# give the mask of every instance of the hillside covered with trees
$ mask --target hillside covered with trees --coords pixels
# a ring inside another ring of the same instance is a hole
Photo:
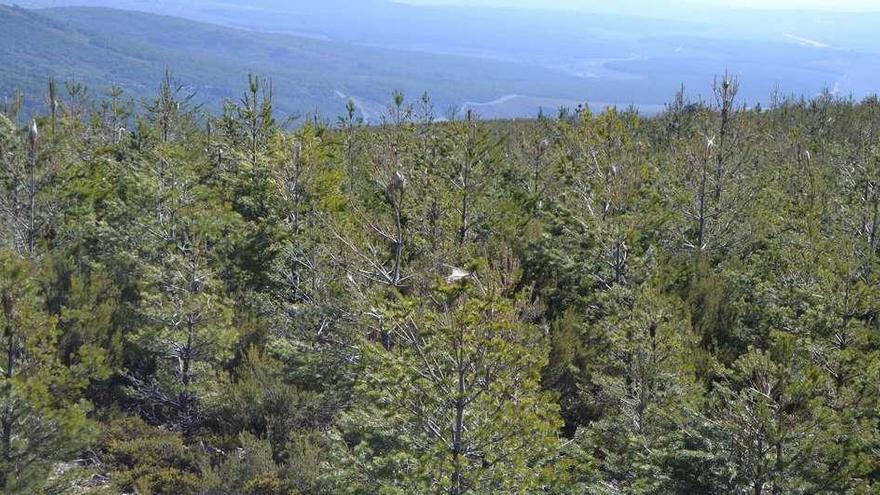
[[[336,119],[351,98],[366,121],[377,124],[394,89],[413,95],[430,92],[439,116],[472,108],[485,118],[531,118],[537,108],[576,107],[586,97],[594,112],[609,106],[636,106],[645,114],[657,114],[681,85],[708,98],[714,74],[728,71],[742,77],[741,100],[766,105],[774,87],[785,93],[817,95],[826,87],[833,93],[861,99],[875,92],[880,73],[880,39],[876,35],[880,14],[872,0],[798,0],[798,4],[862,2],[876,8],[838,11],[776,8],[772,4],[791,0],[723,2],[718,0],[551,0],[174,0],[16,0],[13,6],[0,5],[0,97],[24,90],[27,112],[39,110],[46,78],[83,83],[97,96],[116,86],[138,98],[149,98],[167,68],[197,93],[195,102],[217,110],[225,99],[237,99],[243,74],[258,73],[275,82],[274,107],[281,114]],[[766,11],[747,8],[750,3],[766,4]]]
[[[359,115],[372,124],[380,121],[388,95],[395,89],[411,92],[429,91],[436,102],[438,114],[444,116],[468,102],[490,102],[508,93],[537,102],[528,106],[528,115],[540,104],[556,106],[556,102],[575,101],[588,82],[576,76],[548,68],[537,68],[500,60],[359,45],[320,37],[241,30],[174,17],[106,8],[73,7],[31,10],[0,5],[0,95],[11,95],[16,89],[25,92],[26,109],[32,112],[45,107],[41,97],[47,76],[86,85],[94,95],[101,95],[118,86],[137,99],[149,98],[155,91],[155,84],[170,67],[196,96],[194,103],[215,109],[239,93],[242,76],[250,72],[268,75],[279,89],[272,97],[277,111],[306,119],[316,115],[333,118],[344,111],[348,98],[355,102]],[[607,98],[613,96],[607,86],[595,92]]]
[[[120,92],[96,101],[80,85],[49,84],[44,112],[32,120],[15,98],[4,102],[0,124],[0,492],[12,494],[666,494],[673,493],[866,494],[880,491],[880,99],[857,102],[827,94],[811,100],[776,98],[768,108],[747,108],[737,99],[738,81],[719,78],[707,101],[688,101],[681,93],[656,117],[613,108],[596,115],[583,107],[522,121],[482,121],[470,113],[440,122],[429,98],[395,93],[380,125],[364,126],[353,103],[333,126],[316,121],[293,129],[274,117],[271,84],[251,76],[240,98],[209,114],[169,75],[155,96],[137,105]]]

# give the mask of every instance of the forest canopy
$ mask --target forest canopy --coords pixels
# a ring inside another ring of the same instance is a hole
[[[708,100],[690,101],[680,92],[658,116],[612,107],[597,115],[584,106],[526,120],[482,121],[472,112],[438,120],[429,96],[393,95],[381,124],[365,125],[352,102],[336,122],[311,121],[294,128],[275,115],[271,82],[251,75],[240,98],[209,114],[169,74],[151,99],[137,103],[118,90],[94,100],[82,85],[48,83],[44,113],[27,117],[14,97],[0,109],[0,492],[12,494],[463,494],[875,493],[880,487],[880,99],[857,101],[825,94],[812,99],[776,98],[766,108],[745,106],[735,78],[719,77]]]

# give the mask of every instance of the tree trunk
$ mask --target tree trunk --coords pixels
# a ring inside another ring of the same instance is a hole
[[[0,454],[6,469],[10,469],[11,457],[11,442],[13,419],[13,414],[11,397],[12,391],[12,379],[14,375],[15,359],[15,349],[13,319],[13,304],[11,296],[4,294],[2,299],[4,316],[6,320],[6,325],[4,329],[6,344],[7,361],[4,376],[5,382],[3,392],[4,398],[9,401],[3,414],[2,421],[0,421],[0,435],[3,435],[0,439]],[[5,488],[7,481],[7,473],[4,469],[0,474],[0,488]]]
[[[450,491],[450,495],[463,495],[465,492],[462,469],[463,441],[465,398],[465,372],[463,360],[463,336],[459,335],[457,354],[457,372],[458,376],[457,393],[455,404],[455,418],[453,428],[453,450],[452,448],[453,462],[452,485]]]
[[[703,251],[705,240],[706,216],[706,202],[707,171],[708,164],[704,161],[700,182],[698,216],[698,228],[697,251]]]

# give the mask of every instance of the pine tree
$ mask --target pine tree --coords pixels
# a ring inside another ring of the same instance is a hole
[[[781,494],[808,490],[813,480],[814,443],[818,441],[824,420],[822,409],[821,393],[824,386],[823,379],[793,336],[775,333],[773,345],[766,351],[752,350],[737,361],[730,383],[719,385],[715,395],[716,401],[712,419],[718,430],[721,451],[730,474],[724,476],[732,482],[724,490],[742,490],[758,495],[765,493]]]
[[[57,318],[47,314],[33,272],[36,266],[5,249],[0,254],[0,323],[3,333],[0,342],[0,463],[0,486],[4,493],[40,493],[54,462],[63,460],[87,445],[94,433],[94,425],[86,418],[91,405],[81,397],[92,376],[87,372],[90,359],[100,359],[100,355],[86,356],[81,369],[69,368],[60,361],[58,347],[59,333]]]
[[[395,337],[392,349],[373,344],[366,349],[367,375],[361,387],[365,402],[345,420],[351,435],[356,435],[354,477],[362,483],[358,492],[405,493],[539,493],[548,482],[549,465],[558,447],[555,431],[560,423],[550,395],[540,390],[540,372],[546,361],[546,349],[538,328],[520,319],[523,309],[504,299],[486,276],[485,287],[478,278],[439,287],[429,297],[421,300],[406,299],[388,307],[381,321]]]

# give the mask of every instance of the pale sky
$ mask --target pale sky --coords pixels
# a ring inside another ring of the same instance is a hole
[[[640,9],[650,5],[650,10],[660,10],[665,5],[700,4],[705,5],[750,8],[773,9],[791,9],[841,11],[863,11],[867,10],[880,11],[880,0],[719,0],[575,0],[396,0],[403,3],[422,4],[456,4],[494,6],[570,9],[585,10],[606,10],[610,7],[615,10],[629,8]]]
[[[761,8],[809,9],[819,9],[835,11],[854,10],[880,10],[880,6],[877,0],[837,0],[833,1],[829,0],[741,0],[734,2],[719,0],[691,0],[692,3],[701,3],[705,4]],[[536,3],[553,3],[549,1]]]

